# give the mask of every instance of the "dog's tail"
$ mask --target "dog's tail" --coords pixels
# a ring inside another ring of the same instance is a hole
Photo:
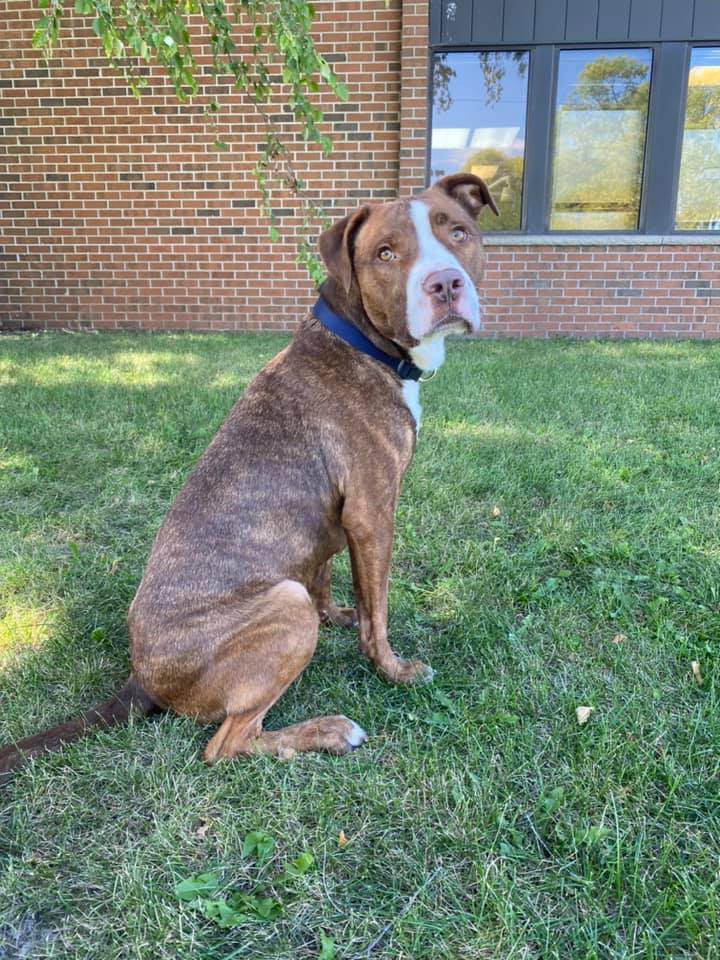
[[[125,686],[106,702],[91,709],[78,718],[56,726],[0,750],[0,783],[14,770],[28,760],[42,753],[58,750],[64,745],[79,739],[91,732],[93,728],[114,726],[126,722],[134,709],[144,716],[161,709],[131,675]]]

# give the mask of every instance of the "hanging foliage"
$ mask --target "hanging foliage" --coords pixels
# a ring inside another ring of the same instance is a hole
[[[305,185],[294,173],[288,150],[269,111],[282,83],[282,102],[288,107],[304,141],[317,144],[326,156],[332,149],[332,140],[319,129],[324,116],[312,98],[325,85],[341,100],[347,100],[347,90],[315,47],[310,32],[315,12],[308,0],[170,0],[74,0],[73,13],[91,18],[91,25],[109,62],[122,73],[131,91],[139,96],[147,83],[147,65],[158,65],[166,74],[180,103],[199,93],[201,69],[192,48],[204,38],[212,56],[212,75],[229,79],[234,89],[248,96],[264,123],[266,134],[253,172],[260,192],[260,209],[268,221],[271,240],[280,239],[270,201],[270,189],[277,181],[299,200],[304,225],[297,258],[317,284],[323,273],[307,237],[313,223],[326,223],[327,215],[303,193]],[[59,38],[65,0],[37,0],[43,14],[36,23],[32,44],[49,58]],[[222,104],[215,98],[205,107],[209,117],[218,117]],[[213,147],[227,152],[229,145],[216,136]],[[242,55],[236,40],[241,37],[244,41]]]

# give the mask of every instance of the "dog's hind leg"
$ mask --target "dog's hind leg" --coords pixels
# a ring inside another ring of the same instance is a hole
[[[265,714],[303,670],[312,657],[316,646],[319,617],[312,600],[304,586],[294,580],[285,580],[273,587],[256,600],[236,638],[228,644],[203,679],[203,685],[208,684],[213,696],[220,691],[224,697],[226,718],[205,749],[204,759],[211,763],[219,759],[263,753],[285,758],[302,751],[324,751],[337,754],[350,752],[367,738],[364,732],[348,718],[341,716],[324,716],[298,723],[277,731],[262,731]]]

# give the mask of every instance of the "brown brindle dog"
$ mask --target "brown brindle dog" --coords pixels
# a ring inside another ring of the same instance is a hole
[[[261,752],[283,757],[311,749],[346,754],[367,738],[361,728],[344,716],[322,716],[275,731],[263,730],[264,715],[305,668],[315,651],[320,620],[359,628],[360,649],[389,681],[406,684],[433,675],[425,664],[396,657],[387,639],[387,597],[395,511],[403,475],[413,455],[420,416],[417,380],[401,379],[390,367],[347,342],[312,317],[303,322],[290,344],[261,371],[237,403],[186,481],[160,529],[128,617],[132,667],[130,680],[114,699],[77,719],[0,751],[0,771],[9,771],[24,759],[82,736],[90,727],[122,722],[134,706],[145,713],[168,709],[221,725],[204,751],[206,761]],[[332,313],[343,318],[388,356],[430,372],[443,363],[445,334],[478,331],[480,323],[478,287],[483,271],[483,250],[475,218],[486,203],[497,212],[484,181],[466,173],[446,177],[415,199],[362,207],[323,233],[318,244],[329,274],[320,294]],[[357,610],[336,607],[330,596],[330,561],[348,545]]]

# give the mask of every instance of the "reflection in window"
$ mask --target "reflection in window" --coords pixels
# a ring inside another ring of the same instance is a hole
[[[519,230],[521,226],[522,189],[529,53],[525,51],[503,52],[441,53],[433,57],[433,99],[431,153],[431,182],[447,174],[463,171],[475,173],[486,181],[500,212],[499,218],[486,210],[480,215],[480,224],[484,230]]]
[[[692,52],[689,74],[676,217],[676,230],[720,230],[720,48],[695,48]]]
[[[549,226],[551,230],[569,231],[580,230],[636,230],[638,223],[652,56],[651,51],[644,49],[616,49],[612,50],[567,50],[560,53],[556,104],[552,188]]]

